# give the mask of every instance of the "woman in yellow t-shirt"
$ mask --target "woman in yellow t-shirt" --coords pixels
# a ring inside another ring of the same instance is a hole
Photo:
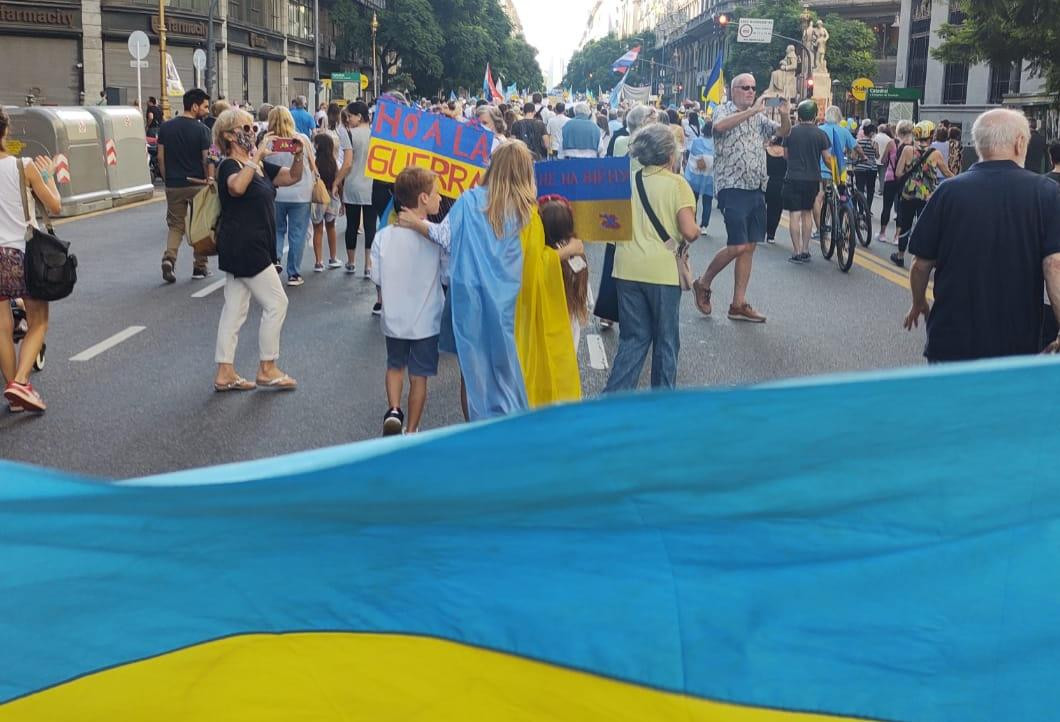
[[[699,230],[695,217],[696,198],[686,180],[671,170],[677,150],[674,136],[669,127],[661,124],[651,124],[642,128],[630,142],[629,153],[633,160],[633,240],[617,244],[613,273],[617,288],[620,319],[620,342],[605,392],[635,389],[650,346],[652,350],[651,387],[675,387],[679,346],[679,308],[681,296],[675,253],[678,243],[698,240]],[[642,182],[647,202],[668,236],[666,244],[653,224],[638,190],[637,178]]]

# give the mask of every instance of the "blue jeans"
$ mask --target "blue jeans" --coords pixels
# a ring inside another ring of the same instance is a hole
[[[288,277],[299,275],[309,226],[311,210],[311,203],[285,202],[275,201],[276,223],[276,240],[277,256],[282,262],[284,241],[287,237],[289,247],[286,268]]]
[[[636,389],[650,345],[652,352],[651,383],[652,388],[674,388],[676,384],[677,359],[680,346],[679,329],[679,313],[681,290],[678,285],[667,285],[615,279],[618,293],[620,334],[619,346],[604,393]]]

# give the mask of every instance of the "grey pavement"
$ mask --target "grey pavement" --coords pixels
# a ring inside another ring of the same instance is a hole
[[[336,270],[313,274],[311,248],[304,255],[305,286],[288,289],[290,303],[279,364],[301,384],[295,392],[214,393],[212,386],[214,340],[223,298],[222,288],[196,299],[191,295],[217,284],[220,274],[201,281],[190,281],[191,257],[186,246],[180,253],[177,284],[164,284],[158,268],[165,237],[163,204],[158,202],[65,223],[57,234],[71,242],[79,258],[79,282],[73,296],[52,306],[46,367],[33,380],[50,407],[44,415],[0,413],[0,457],[64,469],[98,477],[120,478],[257,458],[377,437],[386,406],[383,385],[385,352],[377,318],[369,313],[376,296],[371,281]],[[904,333],[899,324],[910,303],[901,272],[873,272],[884,265],[870,261],[844,275],[813,246],[814,260],[806,266],[789,265],[788,231],[779,229],[777,246],[762,246],[757,253],[748,299],[769,318],[764,326],[731,322],[724,317],[733,284],[729,268],[714,282],[715,314],[703,318],[687,293],[682,301],[679,385],[689,387],[726,386],[825,373],[920,364],[924,332]],[[443,354],[439,376],[430,383],[424,429],[461,423],[456,360]],[[583,334],[578,356],[586,399],[600,394],[608,370],[594,367],[587,350],[587,336],[600,335],[607,361],[614,357],[620,329],[602,330],[593,322]],[[256,368],[258,307],[253,305],[240,339],[237,368],[250,378]],[[708,234],[692,247],[692,264],[698,274],[724,242],[723,220],[716,210]],[[144,329],[84,362],[71,358],[135,325]],[[595,294],[604,247],[593,244],[588,251]],[[867,251],[883,259],[893,248],[874,243]],[[782,424],[755,433],[787,433]],[[363,264],[363,250],[358,249],[358,272]]]

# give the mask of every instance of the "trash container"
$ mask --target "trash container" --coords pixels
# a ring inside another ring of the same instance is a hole
[[[138,110],[131,106],[95,106],[84,108],[94,116],[98,123],[103,141],[102,158],[106,170],[111,195],[115,206],[149,198],[153,195],[154,189],[149,172],[144,122]]]
[[[23,157],[50,156],[56,164],[56,179],[62,203],[61,216],[71,216],[112,207],[112,199],[103,158],[103,141],[99,126],[92,114],[82,107],[50,107],[32,106],[9,110],[10,126],[8,145],[9,151]]]

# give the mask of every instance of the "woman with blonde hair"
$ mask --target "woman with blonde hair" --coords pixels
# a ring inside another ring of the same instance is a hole
[[[523,142],[516,140],[501,145],[495,152],[481,185],[462,194],[440,225],[421,221],[408,211],[401,211],[398,223],[427,235],[451,253],[449,294],[443,316],[439,349],[457,354],[466,389],[467,415],[472,420],[504,415],[553,402],[580,399],[581,390],[560,262],[585,251],[582,242],[574,237],[560,249],[548,248],[539,214],[532,154]]]
[[[296,147],[300,145],[305,151],[298,160],[305,166],[297,184],[277,189],[275,202],[276,216],[276,258],[282,262],[285,238],[288,246],[286,269],[288,286],[299,286],[304,283],[300,271],[304,249],[309,229],[313,188],[316,175],[315,158],[309,139],[296,131],[293,116],[285,106],[276,106],[270,111],[268,117],[268,133],[272,138],[272,162],[288,168],[294,160],[294,154],[282,149],[293,141]]]
[[[225,273],[224,302],[218,328],[215,360],[218,366],[213,388],[217,391],[244,391],[260,386],[282,390],[295,389],[297,382],[277,367],[280,337],[288,302],[283,287],[273,266],[277,263],[275,189],[297,185],[306,171],[303,159],[309,143],[298,138],[301,148],[294,153],[289,168],[274,161],[281,154],[271,152],[273,137],[267,133],[256,148],[252,115],[234,108],[221,114],[214,126],[214,140],[224,157],[217,169],[216,179],[221,210],[217,231],[218,267]],[[234,365],[238,334],[246,318],[251,297],[263,308],[259,332],[259,366],[255,384],[237,374]]]

